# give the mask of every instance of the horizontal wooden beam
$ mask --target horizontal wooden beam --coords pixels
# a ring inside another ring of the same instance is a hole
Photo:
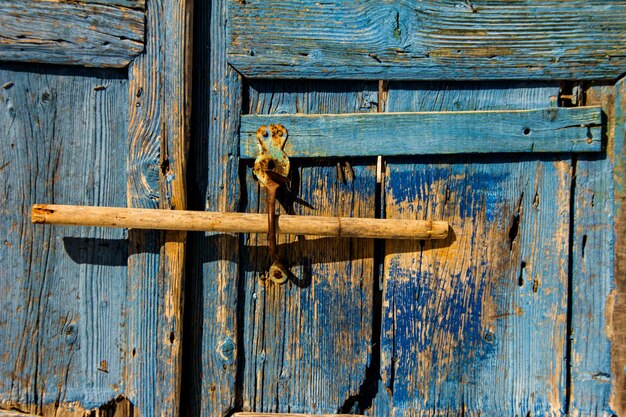
[[[124,67],[144,49],[144,19],[143,2],[124,2],[139,9],[116,5],[75,2],[56,0],[49,1],[37,0],[0,1],[0,60],[7,61],[32,62],[59,64],[72,64],[93,67]]]
[[[36,224],[50,224],[59,225],[168,230],[209,231],[235,233],[268,233],[268,214],[207,212],[199,211],[124,208],[35,204],[32,209],[32,222]],[[443,221],[336,217],[335,217],[278,215],[276,233],[283,234],[390,239],[444,239],[448,236],[449,224]]]
[[[364,416],[353,414],[307,414],[285,413],[268,413],[246,412],[234,413],[233,417],[362,417]]]
[[[441,1],[327,0],[229,0],[228,41],[228,60],[243,76],[256,78],[431,79],[616,79],[626,69],[626,2],[611,0],[540,0],[487,2]]]
[[[257,129],[262,125],[281,124],[286,127],[288,134],[285,150],[289,157],[305,158],[310,157],[340,157],[482,153],[555,152],[597,152],[601,150],[601,109],[597,107],[578,107],[574,108],[553,108],[530,110],[498,111],[389,113],[321,115],[300,114],[244,115],[241,120],[240,151],[242,158],[255,158],[258,151]]]

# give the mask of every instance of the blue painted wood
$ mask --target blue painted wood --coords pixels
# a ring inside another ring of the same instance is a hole
[[[241,285],[240,239],[236,234],[190,233],[189,240],[185,310],[185,351],[182,378],[183,387],[182,416],[225,416],[240,407],[241,399],[236,387],[237,373],[244,365],[241,360],[245,346],[241,346],[242,332],[239,326],[241,306],[239,289]],[[226,63],[225,43],[226,1],[215,0],[210,2],[197,2],[195,12],[194,69],[194,140],[190,141],[189,203],[192,209],[215,211],[238,211],[240,207],[240,191],[238,145],[239,120],[242,106],[242,89],[240,75]]]
[[[147,8],[146,50],[134,60],[129,68],[129,119],[127,139],[127,206],[132,207],[170,209],[186,209],[186,154],[189,131],[191,84],[191,0],[152,0]],[[154,232],[133,230],[129,235],[128,287],[129,299],[127,315],[129,321],[126,378],[127,387],[126,394],[139,414],[145,416],[179,416],[181,384],[183,299],[186,233],[179,231]]]
[[[556,0],[472,1],[446,0],[424,2],[369,0],[337,0],[321,2],[312,0],[229,0],[228,41],[229,62],[247,77],[285,78],[420,79],[612,79],[622,74],[626,65],[626,23],[622,17],[626,12],[626,2],[610,0],[577,0],[564,2]]]
[[[374,366],[372,356],[372,341],[374,277],[373,244],[372,240],[322,238],[287,236],[279,238],[279,252],[290,266],[294,277],[284,285],[276,285],[263,278],[270,264],[266,236],[245,235],[241,254],[242,276],[242,351],[242,411],[309,413],[354,413],[367,406],[368,391],[372,382],[369,367]],[[297,214],[336,215],[375,217],[375,168],[365,165],[340,166],[343,175],[338,175],[336,162],[311,164],[292,163],[292,196],[284,192],[279,196],[284,211]],[[376,85],[371,83],[294,82],[253,82],[249,91],[249,112],[254,113],[332,113],[376,111]],[[265,193],[253,179],[250,167],[245,168],[247,202],[245,209],[252,212],[266,212]],[[293,201],[297,196],[313,207],[306,207]]]
[[[535,110],[507,111],[385,113],[375,114],[307,115],[288,114],[270,115],[246,115],[241,118],[241,158],[255,158],[259,151],[257,131],[260,126],[276,123],[284,125],[288,132],[288,138],[284,148],[289,157],[324,157],[458,154],[470,153],[569,152],[599,152],[601,148],[601,107],[581,108],[552,108]]]
[[[611,368],[611,347],[610,338],[613,332],[610,318],[615,301],[614,284],[614,243],[613,204],[614,200],[613,185],[613,165],[610,157],[592,158],[581,156],[576,162],[575,189],[572,209],[574,210],[572,238],[571,327],[571,371],[569,412],[573,416],[597,416],[610,417],[615,415],[610,403],[614,380]],[[602,105],[606,114],[613,116],[615,102],[614,85],[603,87],[592,87],[587,93],[587,101]],[[609,148],[613,146],[613,132],[609,132]]]
[[[435,218],[448,221],[454,233],[446,242],[385,242],[385,288],[382,333],[382,381],[392,395],[393,416],[482,415],[540,415],[560,416],[565,412],[567,307],[570,180],[572,176],[570,160],[553,157],[465,157],[394,159],[387,160],[385,195],[385,216],[392,218]],[[468,110],[539,108],[546,106],[558,90],[558,86],[493,83],[451,84],[412,84],[390,83],[386,106],[389,111],[442,111],[461,108]]]
[[[0,60],[8,61],[37,62],[53,64],[74,64],[92,67],[124,67],[144,49],[145,16],[142,2],[132,2],[137,9],[129,8],[131,2],[122,2],[123,8],[114,1],[106,4],[61,1],[15,0],[0,2]]]
[[[133,9],[141,10],[145,10],[145,6],[146,0],[82,0],[81,3],[92,4],[96,4],[112,6],[121,6]]]
[[[613,158],[614,202],[614,229],[615,267],[614,272],[615,302],[612,314],[610,303],[606,305],[607,334],[611,336],[612,341],[611,352],[612,356],[611,365],[611,374],[613,381],[610,404],[617,415],[626,415],[626,373],[624,367],[626,360],[626,352],[624,348],[626,344],[626,329],[623,324],[626,320],[626,258],[626,205],[626,80],[622,79],[617,82],[615,90],[614,127],[614,146],[608,153]]]
[[[84,71],[77,69],[4,65],[0,70],[0,115],[0,211],[3,217],[0,250],[0,311],[0,408],[17,408],[41,415],[67,415],[70,403],[78,413],[98,407],[124,393],[124,356],[128,323],[125,318],[128,247],[124,230],[38,226],[30,224],[29,213],[32,203],[43,202],[94,205],[125,205],[125,136],[127,120],[127,81],[116,71]]]

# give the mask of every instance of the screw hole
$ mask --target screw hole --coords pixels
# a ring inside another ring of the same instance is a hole
[[[531,129],[527,127],[523,129],[523,134],[527,136],[531,133]]]

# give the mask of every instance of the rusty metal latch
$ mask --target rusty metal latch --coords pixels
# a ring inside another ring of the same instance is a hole
[[[288,268],[280,259],[277,252],[276,225],[276,196],[279,188],[289,182],[288,178],[290,167],[290,162],[288,156],[283,149],[287,138],[287,131],[283,125],[277,124],[259,127],[256,132],[259,152],[254,164],[253,171],[262,186],[267,190],[268,225],[269,250],[272,263],[268,274],[270,279],[276,283],[283,284],[288,278]]]
[[[288,134],[284,125],[267,123],[256,130],[257,152],[253,170],[260,183],[267,191],[268,216],[256,213],[229,213],[177,210],[79,206],[36,204],[32,207],[32,223],[47,224],[166,230],[214,231],[233,233],[268,233],[271,264],[268,275],[270,280],[278,284],[284,284],[291,274],[277,252],[277,234],[309,235],[350,238],[397,239],[447,239],[449,226],[445,221],[394,219],[280,215],[276,215],[276,197],[280,187],[289,187],[290,160],[284,149]]]

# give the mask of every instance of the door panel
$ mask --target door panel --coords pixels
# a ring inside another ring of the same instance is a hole
[[[560,415],[565,409],[565,390],[570,182],[572,178],[572,166],[569,157],[492,157],[464,156],[455,158],[388,159],[385,185],[385,215],[389,218],[432,218],[448,220],[454,233],[444,242],[386,242],[385,287],[382,339],[383,381],[393,394],[394,415]],[[432,111],[545,108],[558,93],[558,86],[493,83],[390,83],[386,111]]]
[[[3,360],[0,366],[0,409],[13,408],[43,415],[89,415],[100,412],[123,415],[178,415],[179,402],[185,234],[177,232],[146,232],[52,227],[30,224],[30,206],[35,203],[48,203],[185,209],[185,156],[189,131],[191,4],[188,0],[151,0],[144,13],[144,1],[88,1],[84,4],[22,0],[0,5],[11,11],[0,15],[0,24],[8,38],[0,46],[0,59],[35,61],[92,66],[129,66],[126,70],[108,71],[48,65],[8,66],[1,69],[4,128],[1,178],[7,190],[7,217],[11,224],[6,243],[0,248],[0,256],[11,268],[0,274],[0,281],[9,298],[0,298],[3,307],[15,312],[0,321],[0,336],[11,342],[0,348]]]
[[[209,376],[202,375],[191,397],[206,416],[231,411],[333,413],[344,412],[377,415],[556,415],[595,412],[600,415],[612,412],[605,399],[591,400],[594,389],[587,380],[575,381],[577,351],[591,368],[605,369],[607,354],[606,330],[593,333],[605,360],[591,361],[590,350],[569,341],[575,315],[588,311],[597,319],[594,330],[607,323],[603,304],[592,302],[576,286],[576,253],[579,249],[575,202],[590,190],[578,190],[575,180],[577,156],[565,153],[539,155],[421,156],[388,159],[382,192],[366,180],[359,189],[336,181],[334,163],[320,159],[294,162],[299,197],[322,203],[315,212],[295,205],[298,214],[335,214],[341,197],[352,204],[371,201],[382,210],[360,210],[360,214],[450,221],[453,234],[447,242],[385,242],[384,259],[362,242],[358,244],[373,258],[361,262],[355,253],[324,240],[331,250],[311,245],[312,239],[287,238],[280,247],[294,262],[295,280],[280,288],[258,279],[269,264],[265,236],[246,236],[237,246],[231,238],[219,248],[228,259],[228,268],[209,267],[197,288],[203,290],[204,344],[196,352]],[[406,2],[271,2],[223,0],[214,4],[211,14],[214,67],[206,61],[210,97],[211,119],[206,121],[216,132],[204,149],[208,162],[207,207],[230,195],[229,208],[265,212],[264,196],[251,176],[249,163],[240,171],[241,191],[236,188],[231,158],[240,117],[232,109],[240,105],[244,114],[304,113],[344,113],[369,110],[355,107],[353,98],[345,105],[328,104],[357,92],[354,79],[506,79],[498,81],[380,83],[377,111],[448,111],[544,108],[562,106],[565,82],[510,82],[514,79],[598,79],[615,76],[623,71],[618,52],[623,30],[614,13],[624,2],[569,3],[524,1],[507,2],[432,2],[412,9]],[[355,287],[355,265],[359,272],[372,273],[372,288]],[[218,358],[218,353],[233,334],[237,352]],[[354,353],[348,355],[329,343],[346,339]],[[442,34],[438,25],[423,25],[440,18],[455,29]],[[600,273],[604,295],[613,277],[608,269]],[[419,58],[405,51],[421,46],[429,55]],[[220,69],[227,58],[241,77]],[[590,376],[594,384],[612,384],[596,372]],[[368,170],[358,158],[352,161],[357,182],[359,169]],[[343,84],[324,83],[320,78],[346,78]],[[615,41],[617,46],[602,56],[595,53]],[[424,41],[395,48],[412,36]],[[309,78],[313,81],[278,81],[274,78]],[[362,311],[349,310],[357,299],[363,304]],[[376,282],[384,279],[384,294],[379,293]],[[351,277],[341,287],[335,276]],[[216,288],[217,307],[208,301]],[[237,289],[229,279],[237,272]],[[410,23],[417,11],[420,25]],[[575,383],[583,395],[574,398]],[[607,239],[605,226],[597,239]],[[580,367],[582,379],[591,375]],[[605,43],[606,31],[615,35]],[[338,300],[346,300],[337,314]],[[344,318],[358,317],[356,325]],[[502,19],[486,22],[499,13]]]
[[[282,286],[260,279],[270,263],[267,253],[267,237],[262,235],[245,236],[241,262],[244,272],[243,293],[245,297],[243,315],[243,398],[242,409],[248,411],[329,413],[338,412],[358,394],[369,362],[373,307],[372,300],[374,284],[373,242],[369,240],[290,236],[279,240],[279,251],[289,264],[294,275],[292,281]],[[341,161],[301,163],[294,159],[292,163],[292,191],[278,196],[286,212],[307,215],[375,217],[375,168],[366,162],[355,162],[350,166]],[[348,113],[376,111],[377,84],[373,83],[271,82],[252,82],[249,91],[249,112],[254,113]],[[247,202],[246,209],[253,212],[266,212],[265,193],[253,179],[251,169],[245,169]]]
[[[624,117],[616,116],[615,111],[619,111],[619,92],[612,84],[592,86],[588,89],[585,98],[585,104],[601,104],[608,126],[604,140],[606,154],[594,157],[582,155],[575,156],[575,169],[571,255],[572,282],[570,288],[571,310],[571,362],[570,391],[571,395],[570,414],[577,416],[613,416],[619,409],[618,401],[614,400],[612,391],[623,385],[619,381],[621,373],[611,371],[611,343],[618,353],[623,342],[614,339],[615,332],[613,322],[617,323],[611,316],[616,297],[613,276],[615,264],[614,222],[613,217],[614,192],[612,159],[619,163],[621,150],[614,155],[616,133],[623,129],[618,126],[614,130],[612,125]],[[613,363],[624,360],[615,355]],[[613,376],[617,382],[612,384]]]
[[[240,362],[242,333],[238,324],[242,317],[242,299],[240,295],[240,237],[236,234],[202,233],[189,233],[186,268],[183,366],[181,370],[182,389],[181,414],[191,416],[226,416],[241,405],[240,374],[238,367]],[[239,140],[239,123],[242,106],[241,76],[227,64],[224,44],[226,13],[225,1],[220,0],[196,2],[194,12],[194,50],[192,139],[189,144],[188,200],[190,209],[199,210],[235,212],[239,210],[241,201],[238,152]]]
[[[614,233],[608,237],[615,239],[615,275],[610,277],[604,277],[615,289],[611,294],[615,302],[614,309],[610,302],[606,305],[606,326],[611,330],[603,332],[610,340],[603,340],[604,345],[611,342],[611,405],[618,415],[626,412],[626,373],[622,372],[624,363],[626,363],[626,326],[617,325],[626,319],[626,251],[622,248],[626,248],[626,189],[625,185],[626,171],[626,80],[623,78],[616,83],[614,91],[614,113],[607,113],[613,116],[614,126],[614,146],[607,149],[607,153],[612,156],[614,164],[614,204],[613,208],[614,218]]]
[[[0,71],[0,101],[0,181],[2,185],[0,211],[3,217],[3,243],[0,247],[0,286],[4,294],[0,297],[0,359],[0,408],[14,406],[35,413],[54,413],[59,406],[75,401],[76,409],[96,407],[118,396],[124,389],[123,371],[127,329],[125,318],[128,245],[126,231],[117,229],[54,227],[34,227],[30,222],[30,206],[37,202],[92,205],[126,205],[126,143],[122,139],[126,134],[128,82],[120,71],[59,68],[53,69],[30,65],[3,65]]]

